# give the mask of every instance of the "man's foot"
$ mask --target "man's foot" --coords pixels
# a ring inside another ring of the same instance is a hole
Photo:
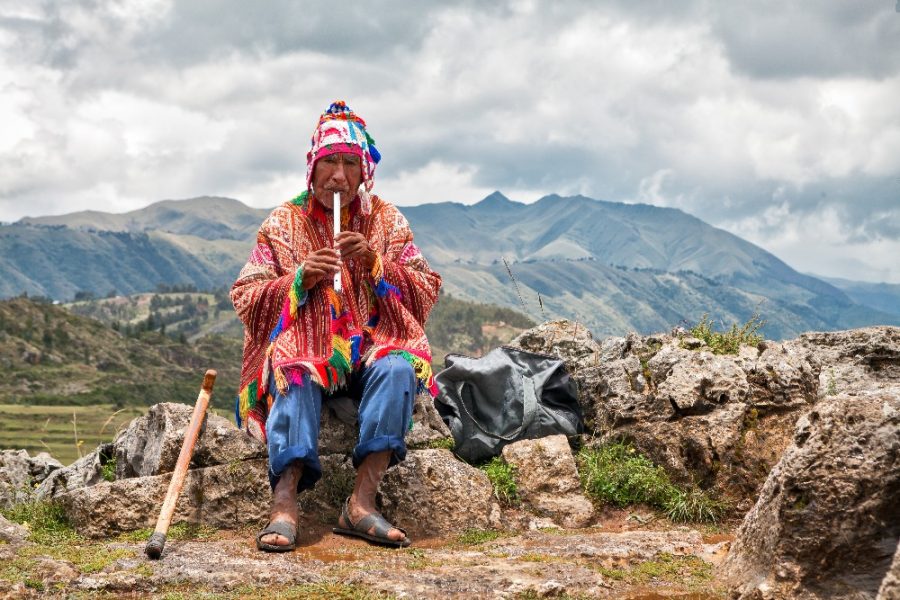
[[[296,533],[298,517],[297,496],[296,489],[302,469],[302,464],[296,463],[286,468],[279,480],[273,492],[273,500],[269,523],[284,523],[293,527]],[[295,539],[290,539],[284,535],[276,533],[269,533],[260,537],[258,541],[263,544],[274,546],[289,546],[295,544]]]
[[[354,502],[352,496],[346,502],[338,522],[338,527],[333,530],[335,533],[362,538],[377,543],[401,547],[409,546],[410,541],[405,532],[386,521],[374,508],[367,510]]]

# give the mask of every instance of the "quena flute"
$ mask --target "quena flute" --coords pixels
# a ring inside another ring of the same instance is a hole
[[[339,191],[334,193],[333,214],[333,221],[334,239],[336,239],[340,231],[341,205],[340,196]],[[340,293],[341,291],[341,273],[340,270],[334,274],[334,280],[333,285],[335,292]]]

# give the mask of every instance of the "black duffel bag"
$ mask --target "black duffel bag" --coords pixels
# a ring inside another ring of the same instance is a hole
[[[469,462],[480,462],[499,455],[504,446],[517,440],[538,438],[558,434],[572,436],[582,432],[583,426],[576,383],[566,370],[563,361],[557,357],[504,346],[493,350],[481,358],[450,354],[445,358],[446,368],[435,376],[439,393],[435,401],[436,408],[453,435],[456,455]]]

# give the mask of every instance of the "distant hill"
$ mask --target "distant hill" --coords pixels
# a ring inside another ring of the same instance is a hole
[[[241,340],[222,337],[209,337],[192,344],[182,343],[154,331],[140,332],[134,337],[127,336],[98,321],[73,314],[61,306],[20,298],[0,302],[0,404],[88,405],[93,404],[111,404],[119,406],[148,406],[155,403],[174,400],[192,402],[196,397],[205,369],[214,368],[219,372],[213,402],[217,408],[231,411],[239,377]]]
[[[678,210],[600,201],[580,196],[565,198],[552,194],[532,204],[517,203],[496,192],[473,206],[445,203],[403,208],[424,253],[443,274],[448,290],[463,298],[483,300],[509,306],[525,303],[529,316],[542,319],[538,294],[546,314],[584,321],[597,335],[620,334],[631,329],[643,332],[662,331],[684,322],[695,323],[705,312],[724,323],[744,322],[757,310],[768,323],[762,331],[770,338],[790,338],[804,331],[840,329],[872,324],[900,324],[898,317],[857,303],[839,289],[816,278],[800,274],[763,249]],[[518,293],[509,272],[516,278]]]
[[[820,277],[819,278],[840,289],[855,302],[895,316],[900,317],[900,284],[860,282],[845,279]]]
[[[676,209],[550,195],[532,204],[515,203],[498,192],[473,205],[445,203],[400,208],[411,223],[419,246],[444,279],[446,290],[461,299],[496,304],[525,311],[533,320],[555,317],[578,319],[599,335],[660,331],[682,323],[696,323],[704,313],[724,323],[744,322],[757,310],[768,323],[762,331],[770,338],[788,338],[809,330],[832,330],[875,324],[900,325],[900,315],[858,300],[835,285],[798,272],[759,247]],[[0,298],[25,292],[67,300],[83,289],[102,295],[153,291],[159,284],[195,284],[199,290],[230,286],[251,248],[256,229],[268,211],[252,209],[235,200],[207,197],[181,201],[165,201],[122,215],[88,212],[26,220],[0,229]]]

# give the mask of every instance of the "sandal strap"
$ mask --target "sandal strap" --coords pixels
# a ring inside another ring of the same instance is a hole
[[[266,535],[275,534],[280,535],[292,541],[295,539],[297,530],[296,525],[283,520],[271,522],[258,534],[257,539],[259,540]]]
[[[363,533],[367,533],[370,529],[374,527],[374,533],[377,537],[386,538],[386,540],[391,529],[396,529],[406,536],[406,531],[389,523],[379,512],[374,512],[367,515],[355,523],[350,519],[349,512],[349,497],[344,505],[343,512],[343,518],[352,530]]]

